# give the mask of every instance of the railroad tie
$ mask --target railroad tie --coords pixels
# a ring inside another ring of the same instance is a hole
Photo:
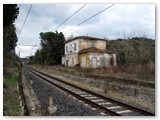
[[[80,91],[75,90],[71,90],[71,92],[72,92],[76,93]]]
[[[110,102],[104,102],[100,103],[97,104],[101,105],[108,105],[112,103]]]
[[[121,108],[121,106],[115,106],[111,107],[108,107],[106,108],[111,110],[114,109]]]
[[[79,96],[85,97],[89,96],[88,97],[93,95],[89,95],[83,94]]]
[[[106,113],[102,112],[99,114],[103,116],[108,115]]]
[[[94,99],[98,97],[92,96],[88,96],[84,98],[90,99]]]
[[[79,95],[84,94],[84,92],[77,92],[75,93]]]
[[[133,111],[130,110],[125,110],[121,111],[115,112],[119,114],[124,113],[129,113]]]
[[[105,101],[102,99],[98,99],[96,100],[92,100],[90,101],[96,102]]]

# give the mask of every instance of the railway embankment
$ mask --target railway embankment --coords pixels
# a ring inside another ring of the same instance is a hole
[[[55,75],[59,77],[64,78],[68,81],[74,83],[74,84],[82,86],[98,92],[104,93],[106,95],[114,99],[122,101],[140,108],[147,109],[153,112],[155,112],[155,83],[151,81],[128,79],[120,77],[114,77],[106,75],[94,74],[89,73],[73,72],[66,72],[62,70],[54,69],[50,70],[43,67],[44,68],[41,68],[42,71],[48,73],[52,75]],[[32,67],[37,69],[37,67],[33,67],[32,65]]]
[[[27,112],[28,110],[28,115],[33,116],[37,116],[44,115],[44,113],[41,109],[41,107],[39,103],[39,101],[37,97],[34,92],[33,88],[31,86],[32,82],[31,84],[32,81],[30,81],[30,83],[27,81],[25,75],[27,73],[22,70],[21,85],[22,89],[22,93],[24,97],[24,104],[26,107]]]

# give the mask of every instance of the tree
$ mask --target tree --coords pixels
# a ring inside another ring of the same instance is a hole
[[[17,42],[16,28],[15,27],[13,23],[15,22],[15,20],[17,17],[19,13],[19,7],[18,9],[17,4],[4,4],[3,7],[3,52],[9,51],[14,49],[16,45],[15,43]]]
[[[16,29],[14,25],[12,24],[4,28],[3,33],[3,51],[4,53],[8,51],[13,50],[16,45],[15,44],[17,41],[17,36],[15,30],[16,32]]]
[[[16,4],[4,4],[3,7],[3,46],[4,44],[3,48],[3,52],[9,51],[14,49],[16,45],[15,43],[17,42],[17,36],[15,30],[16,32],[16,29],[13,23],[15,22],[15,20],[17,17],[19,13],[19,9]]]
[[[19,9],[16,4],[4,4],[3,7],[3,28],[8,26],[14,23],[16,18],[17,18],[17,17],[19,13]]]
[[[155,63],[155,40],[150,39],[142,37],[133,37],[135,38],[125,39],[120,39],[107,41],[107,47],[109,51],[112,51],[116,53],[117,57],[117,63],[120,64],[142,64],[151,63],[149,62]]]
[[[40,35],[42,50],[40,51],[42,59],[41,61],[43,61],[45,63],[53,65],[53,64],[55,65],[56,64],[60,64],[61,62],[61,55],[64,54],[64,40],[65,40],[64,36],[62,32],[58,33],[58,31],[54,32],[41,32]]]
[[[17,17],[19,13],[19,9],[16,4],[4,4],[3,7],[3,55],[4,61],[3,66],[4,64],[4,70],[7,65],[10,67],[11,59],[14,67],[15,61],[15,48],[17,40],[16,29],[14,25],[15,20]],[[11,50],[14,50],[14,52],[11,52]]]

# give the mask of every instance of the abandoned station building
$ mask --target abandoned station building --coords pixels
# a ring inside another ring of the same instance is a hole
[[[104,39],[98,38],[86,36],[79,36],[75,37],[71,37],[70,39],[65,40],[65,55],[62,56],[62,65],[71,67],[76,66],[80,66],[84,68],[90,68],[105,67],[109,66],[116,65],[116,54],[115,54],[111,52],[106,50],[106,41],[108,40]]]

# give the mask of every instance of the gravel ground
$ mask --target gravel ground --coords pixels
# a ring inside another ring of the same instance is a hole
[[[140,105],[136,103],[130,102],[126,100],[117,99],[116,97],[112,97],[107,95],[106,96],[112,99],[114,99],[130,105],[133,106],[140,108],[144,110],[148,110],[147,111],[155,113],[155,96],[154,91],[152,94],[146,93],[148,91],[145,91],[145,92],[140,89],[137,88],[136,90],[136,94],[138,95],[134,95],[132,94],[134,90],[135,89],[132,89],[127,86],[125,87],[126,86],[122,86],[120,87],[116,89],[115,88],[115,92],[117,91],[119,94],[126,95],[133,97],[136,97],[134,98],[140,101],[144,101],[144,102],[148,101],[148,103],[152,104],[152,107],[146,107],[142,105]],[[59,72],[54,73],[59,76],[61,76],[67,79],[75,80],[75,81],[90,85],[95,87],[99,88],[103,85],[100,85],[100,83],[102,84],[104,83],[101,83],[102,81],[99,79],[97,81],[101,81],[101,82],[97,82],[95,81],[97,80],[93,80],[90,78],[85,78],[85,79],[82,77],[77,76],[63,73]]]
[[[26,76],[27,80],[32,81],[32,85],[33,89],[39,100],[42,107],[46,109],[48,105],[48,97],[51,96],[52,96],[54,104],[57,108],[57,111],[53,114],[56,116],[99,116],[101,115],[101,111],[96,109],[97,110],[92,110],[92,107],[90,106],[86,106],[83,102],[79,102],[79,100],[75,99],[67,94],[62,92],[62,91],[57,89],[57,88],[52,86],[45,82],[43,82],[36,76],[31,73],[27,72]],[[30,77],[31,76],[33,77]]]

